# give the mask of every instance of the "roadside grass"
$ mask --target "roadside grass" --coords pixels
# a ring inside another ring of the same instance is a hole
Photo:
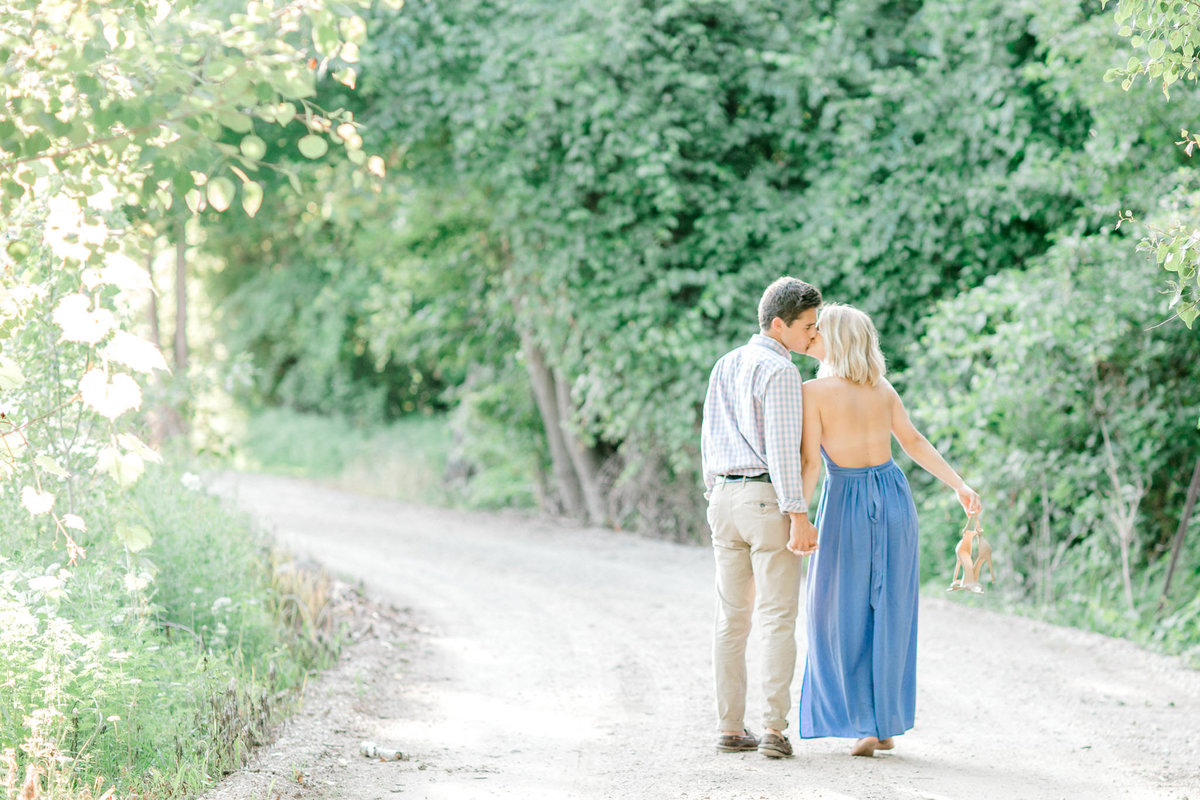
[[[73,566],[43,518],[32,518],[14,501],[0,504],[0,519],[7,545],[0,559],[0,770],[6,797],[75,798],[124,797],[191,798],[240,765],[247,754],[293,706],[308,673],[333,662],[340,636],[329,614],[328,584],[287,571],[244,517],[231,512],[199,487],[198,479],[159,467],[124,493],[75,487],[75,503],[86,510],[88,529],[76,538],[88,555]]]
[[[396,500],[440,506],[478,509],[529,508],[536,506],[535,480],[536,464],[530,448],[511,441],[508,430],[475,431],[471,452],[465,455],[458,446],[450,419],[445,415],[413,415],[388,424],[359,426],[345,418],[302,413],[278,408],[257,410],[249,415],[234,464],[236,468],[315,479],[334,487]]]

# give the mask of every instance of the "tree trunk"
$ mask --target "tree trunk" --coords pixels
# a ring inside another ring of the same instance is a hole
[[[187,317],[186,264],[187,241],[186,236],[187,217],[180,215],[176,227],[175,293],[176,303],[176,324],[174,338],[174,362],[176,374],[182,377],[187,373],[188,349],[186,327]]]
[[[573,413],[570,391],[566,381],[556,374],[555,381],[558,420],[583,496],[589,523],[598,525],[608,523],[608,517],[599,479],[600,466],[599,461],[593,449],[586,446],[572,428],[571,418]]]
[[[523,333],[521,339],[527,369],[550,449],[554,481],[561,512],[580,519],[585,511],[582,489],[575,471],[558,409],[555,376],[546,364],[543,351]]]
[[[154,271],[153,267],[156,255],[153,248],[148,252],[146,265],[151,289],[150,293],[148,313],[148,320],[150,328],[150,341],[161,351],[162,346],[158,304],[158,295],[154,277]]]
[[[151,440],[155,446],[159,446],[168,439],[186,432],[182,414],[165,400],[150,409],[148,417]],[[162,334],[159,316],[158,293],[153,267],[156,255],[152,249],[147,258],[146,264],[151,287],[148,314],[148,320],[150,328],[150,340],[161,352],[162,348]],[[161,397],[166,395],[160,391],[168,379],[157,373],[152,379],[159,388]]]
[[[1108,473],[1113,487],[1112,503],[1109,514],[1117,532],[1121,558],[1123,587],[1127,605],[1130,611],[1136,611],[1133,595],[1131,573],[1131,551],[1140,501],[1146,493],[1140,479],[1136,479],[1130,486],[1129,498],[1125,499],[1114,451],[1106,424],[1102,418],[1100,425],[1107,458]]]
[[[1049,496],[1045,475],[1041,477],[1042,499],[1041,540],[1041,551],[1038,557],[1041,574],[1040,586],[1041,604],[1045,607],[1052,606],[1054,597],[1053,584],[1053,545],[1051,531],[1051,520],[1053,509]]]
[[[1186,497],[1185,504],[1178,528],[1174,537],[1171,556],[1165,578],[1163,591],[1157,609],[1161,612],[1165,606],[1175,570],[1180,556],[1184,539],[1197,498],[1200,493],[1200,458],[1198,458],[1191,480]]]

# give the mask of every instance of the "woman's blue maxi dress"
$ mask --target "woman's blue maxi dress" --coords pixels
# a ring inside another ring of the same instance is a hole
[[[917,517],[908,482],[895,461],[865,468],[843,468],[832,462],[822,447],[827,474],[818,511],[819,549],[811,560],[807,580],[807,623],[808,649],[800,700],[800,737],[883,738],[906,732],[914,723],[918,590],[919,580]]]

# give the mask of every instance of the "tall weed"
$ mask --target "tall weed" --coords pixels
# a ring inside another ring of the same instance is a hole
[[[0,560],[0,749],[20,780],[51,797],[99,793],[104,786],[121,796],[188,797],[239,765],[249,748],[261,742],[310,669],[326,663],[338,644],[332,623],[320,637],[309,626],[296,624],[287,611],[293,597],[327,615],[328,594],[301,589],[276,576],[271,554],[245,521],[199,489],[196,479],[164,471],[149,475],[121,497],[97,495],[89,513],[89,530],[79,536],[88,558],[68,565],[51,537],[14,503],[0,503],[0,524],[25,546]]]

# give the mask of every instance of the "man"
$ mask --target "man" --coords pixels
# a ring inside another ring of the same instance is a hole
[[[815,336],[820,294],[816,287],[787,276],[769,285],[759,302],[760,333],[720,359],[712,371],[705,401],[701,442],[706,496],[716,564],[717,612],[713,659],[720,733],[717,748],[726,752],[756,750],[770,758],[790,757],[793,749],[784,733],[790,708],[790,685],[796,662],[795,624],[797,615],[801,557],[817,550],[817,531],[808,518],[801,468],[802,380],[788,352],[804,353]],[[760,741],[745,728],[746,666],[745,653],[756,596],[765,648],[762,681],[767,707],[763,715],[764,735]]]

